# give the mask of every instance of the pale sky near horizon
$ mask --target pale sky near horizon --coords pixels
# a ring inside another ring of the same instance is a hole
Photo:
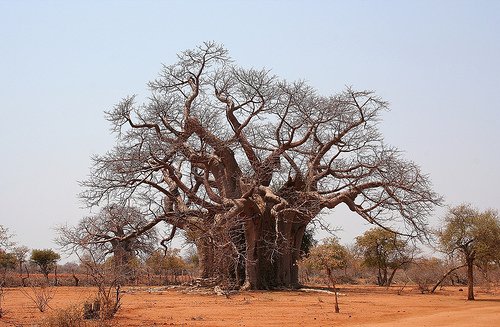
[[[56,248],[54,226],[65,223],[74,224],[90,211],[81,208],[77,195],[80,191],[77,181],[85,179],[89,172],[90,155],[111,150],[114,140],[103,114],[123,97],[132,94],[147,95],[146,82],[155,78],[162,65],[174,63],[178,52],[194,47],[210,39],[226,45],[234,61],[244,67],[270,68],[277,75],[288,80],[305,79],[323,95],[338,93],[347,85],[359,89],[373,90],[391,104],[391,111],[384,113],[381,128],[387,142],[405,151],[406,158],[416,161],[430,177],[436,191],[444,196],[447,205],[469,202],[480,209],[493,208],[500,209],[498,186],[500,182],[500,105],[494,98],[500,95],[500,1],[167,1],[0,1],[0,146],[0,223],[16,234],[14,240],[31,248]],[[337,210],[325,218],[331,225],[343,228],[338,234],[346,244],[368,227],[361,218]],[[428,220],[436,226],[446,209],[440,208]]]

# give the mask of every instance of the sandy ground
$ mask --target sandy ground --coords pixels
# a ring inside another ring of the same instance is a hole
[[[334,314],[334,298],[332,294],[316,292],[282,291],[264,292],[243,292],[229,297],[186,292],[180,289],[168,289],[157,287],[125,288],[122,307],[112,322],[112,326],[366,326],[383,327],[394,326],[500,326],[500,292],[476,290],[477,301],[466,301],[465,287],[463,292],[456,287],[448,287],[435,294],[420,294],[409,287],[405,288],[401,295],[397,294],[398,287],[382,288],[374,286],[341,286],[340,307],[340,314]],[[5,314],[0,320],[0,326],[37,326],[56,309],[66,307],[72,304],[81,305],[87,299],[92,298],[93,288],[58,287],[50,304],[51,308],[44,313],[40,313],[32,302],[18,289],[7,289],[3,303]]]

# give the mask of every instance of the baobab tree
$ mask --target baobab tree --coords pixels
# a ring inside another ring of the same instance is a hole
[[[91,255],[93,259],[96,263],[102,262],[106,258],[112,255],[115,271],[124,278],[131,278],[131,264],[133,259],[138,255],[146,255],[154,251],[157,245],[158,241],[156,230],[149,226],[150,222],[145,217],[138,209],[130,206],[121,206],[113,204],[103,207],[98,214],[83,218],[75,227],[67,226],[62,226],[58,228],[58,237],[55,241],[67,251],[71,253]]]
[[[117,137],[116,146],[106,154],[94,157],[90,177],[81,183],[84,189],[81,195],[89,206],[99,205],[104,201],[132,201],[151,209],[151,225],[164,221],[193,235],[200,251],[200,262],[206,274],[221,274],[244,288],[259,289],[298,285],[298,272],[296,262],[300,255],[300,245],[307,225],[322,212],[342,204],[372,224],[382,225],[412,236],[422,235],[426,230],[426,217],[441,198],[433,192],[428,178],[415,163],[403,159],[398,150],[385,144],[377,128],[381,112],[387,108],[387,103],[371,92],[348,89],[336,95],[322,96],[303,81],[290,83],[279,79],[267,70],[245,69],[236,66],[230,59],[226,49],[216,43],[208,42],[195,49],[181,52],[177,63],[163,68],[158,78],[149,83],[151,93],[146,103],[139,104],[135,96],[127,96],[106,114]]]

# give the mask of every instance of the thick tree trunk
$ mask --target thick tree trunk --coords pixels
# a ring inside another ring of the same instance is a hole
[[[214,241],[210,242],[205,236],[196,240],[200,261],[201,278],[212,278],[219,279],[221,283],[233,286],[239,286],[243,289],[295,288],[299,286],[299,275],[297,262],[300,257],[300,247],[307,224],[296,220],[294,215],[281,218],[277,222],[268,209],[261,215],[252,215],[248,212],[245,217],[240,216],[241,225],[236,224],[230,232],[223,235],[211,235]]]
[[[380,286],[385,286],[387,283],[387,268],[385,267],[380,267],[378,268],[377,285]]]
[[[128,283],[134,280],[135,278],[131,263],[134,257],[134,253],[130,249],[129,243],[125,242],[116,242],[113,246],[113,259],[115,272],[118,283]]]
[[[246,257],[245,268],[245,281],[241,289],[256,289],[258,284],[258,253],[257,249],[258,245],[258,231],[260,230],[259,221],[254,221],[253,219],[249,219],[245,224]]]
[[[195,239],[196,246],[197,246],[200,263],[200,277],[204,279],[212,279],[228,288],[239,287],[245,280],[245,235],[243,235],[243,227],[236,225],[228,230],[222,229],[218,232],[215,228],[216,235],[212,233],[210,236],[202,236]]]
[[[473,288],[474,284],[473,271],[473,266],[474,258],[472,257],[468,257],[466,258],[467,266],[467,271],[468,291],[468,300],[474,300],[474,293]]]
[[[214,277],[214,269],[215,271],[214,262],[214,246],[207,238],[203,238],[196,241],[197,250],[199,257],[200,278],[209,278]]]
[[[392,283],[393,279],[398,268],[397,268],[393,269],[393,270],[390,276],[389,277],[386,282],[386,286],[389,287]]]
[[[294,222],[293,217],[284,217],[277,222],[268,211],[266,214],[261,216],[256,219],[248,219],[245,224],[246,258],[245,281],[244,288],[251,289],[295,288],[299,286],[299,276],[297,262],[300,255],[300,247],[306,226],[306,223]]]
[[[79,279],[76,275],[74,271],[72,272],[72,276],[75,282],[75,287],[78,287],[79,285]]]

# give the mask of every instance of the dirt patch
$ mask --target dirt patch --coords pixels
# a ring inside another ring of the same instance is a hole
[[[466,295],[457,288],[449,287],[433,295],[418,293],[416,289],[406,288],[401,295],[397,294],[397,287],[387,289],[374,286],[340,286],[340,314],[334,314],[334,297],[330,293],[309,291],[258,291],[233,294],[228,297],[189,291],[185,289],[157,287],[124,288],[123,305],[113,321],[113,326],[333,326],[493,326],[500,325],[500,292],[477,290],[477,301],[465,301]],[[36,326],[55,309],[67,307],[72,304],[82,305],[85,300],[91,299],[94,289],[85,287],[56,287],[53,299],[50,303],[51,309],[42,314],[19,289],[7,289],[3,306],[6,313],[0,320],[0,326]]]

